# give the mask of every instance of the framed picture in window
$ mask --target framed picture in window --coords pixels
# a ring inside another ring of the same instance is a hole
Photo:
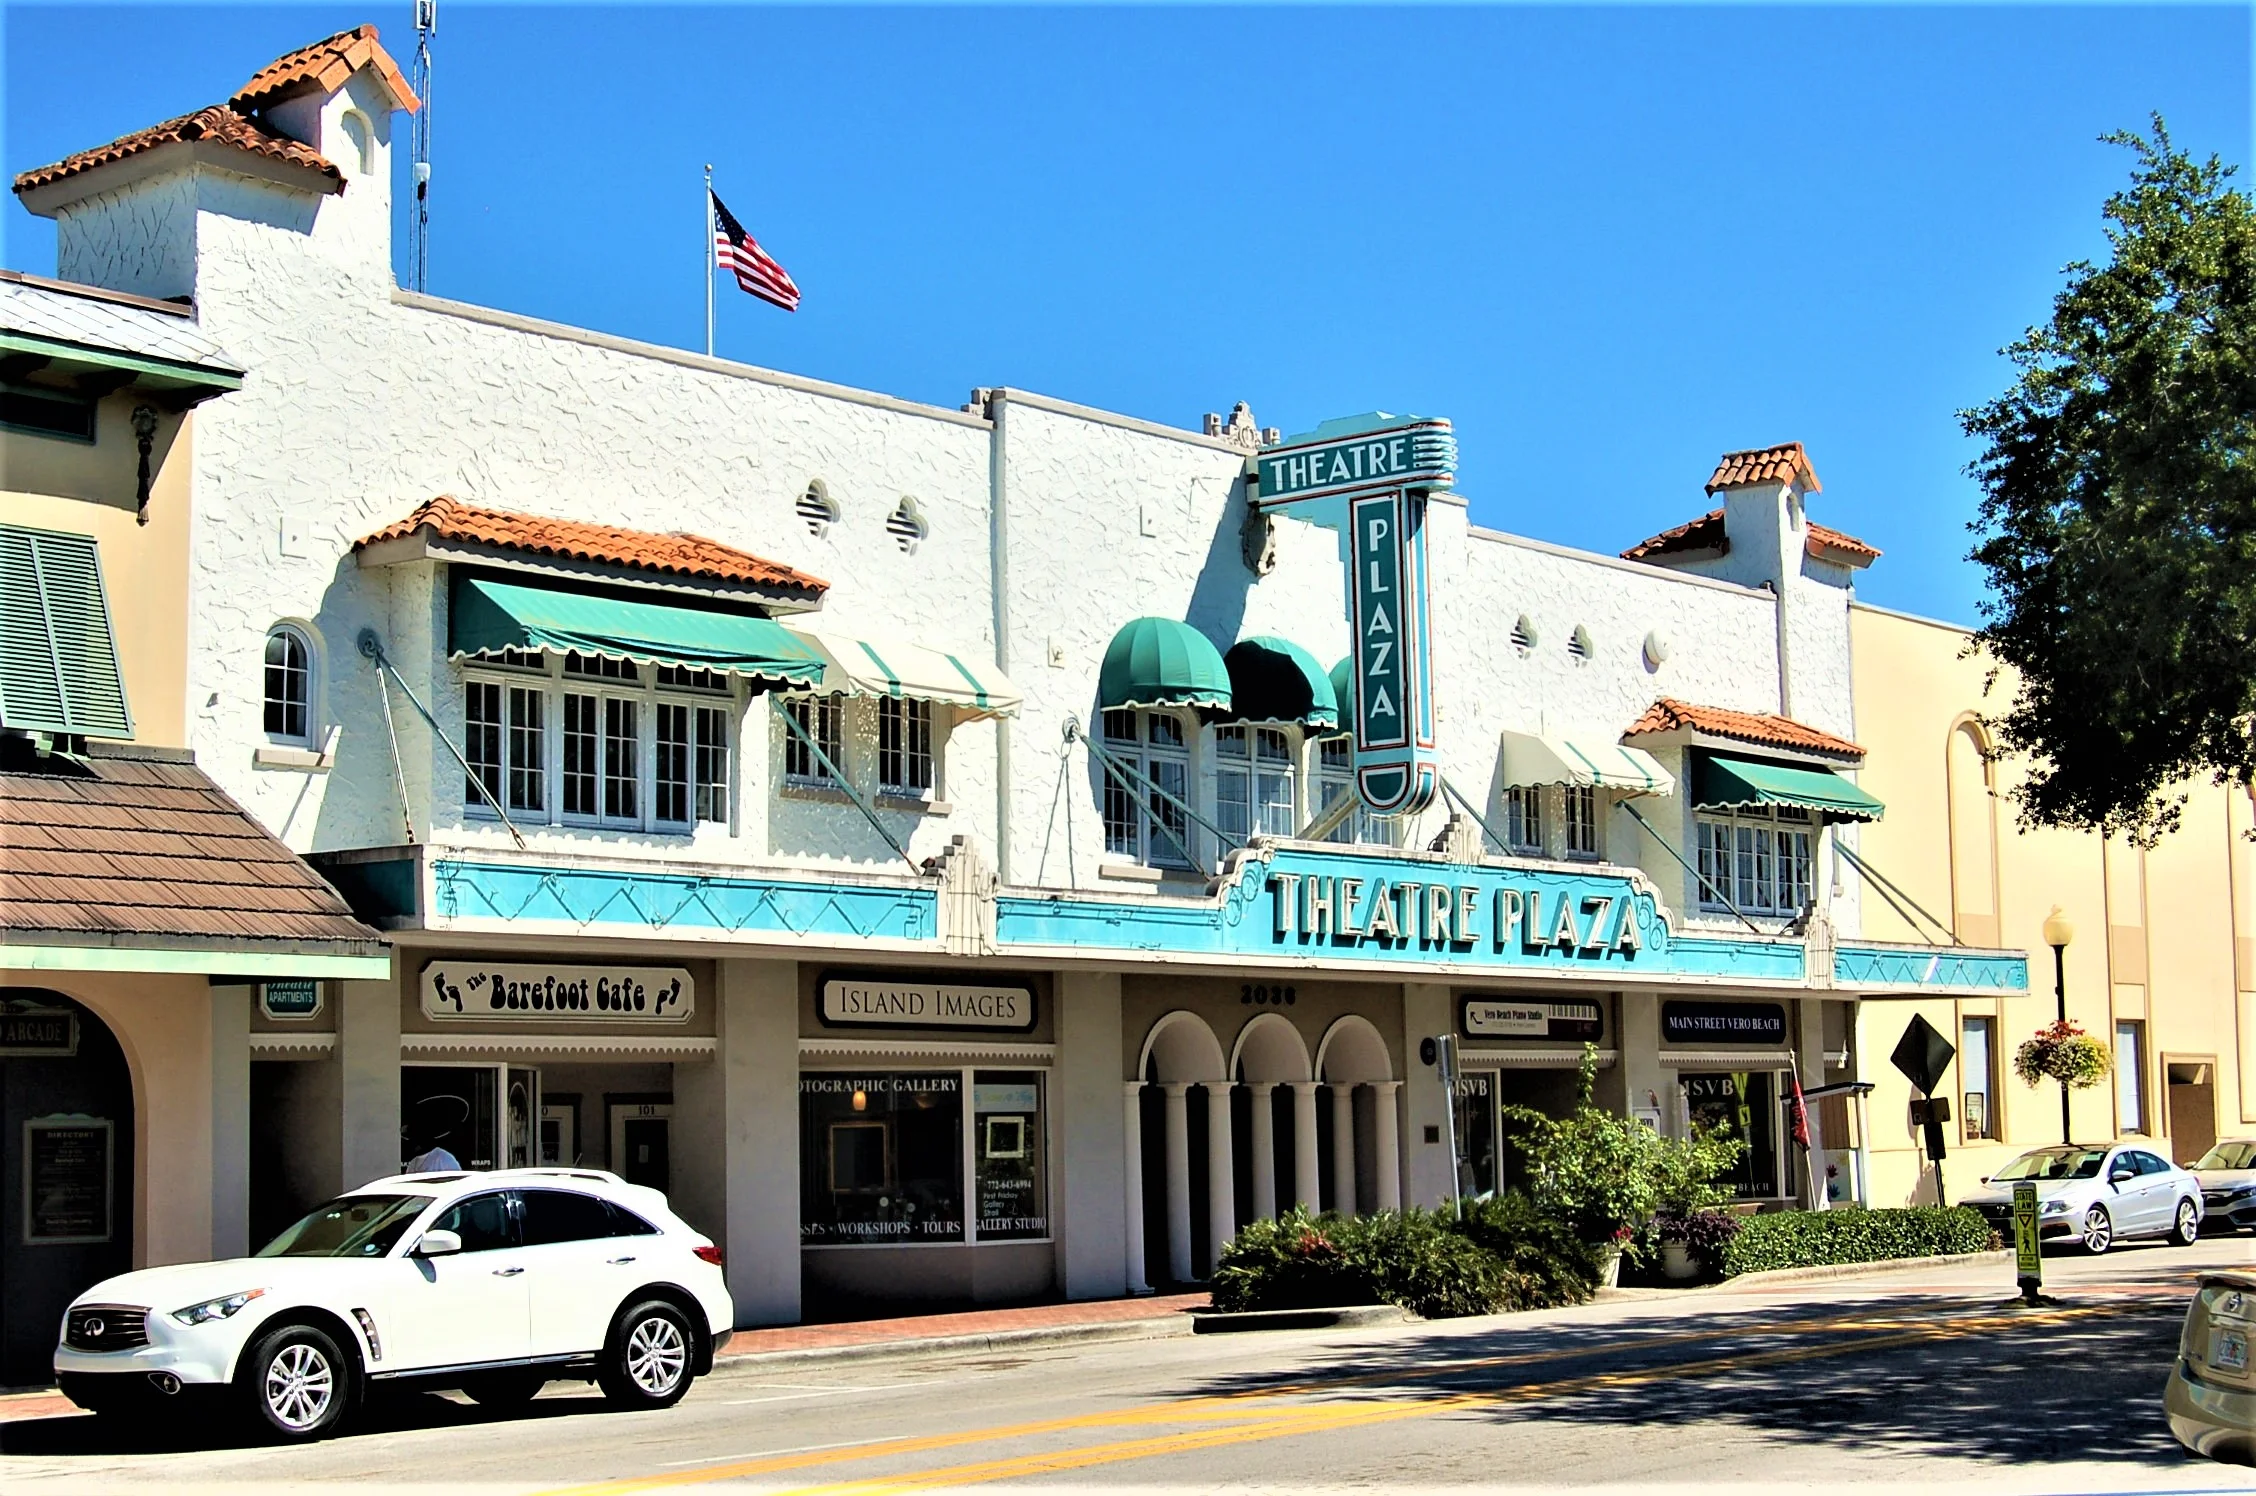
[[[985,1119],[984,1156],[989,1159],[1023,1159],[1027,1151],[1027,1118],[1023,1116],[990,1116]]]
[[[890,1186],[888,1127],[884,1121],[833,1122],[829,1130],[829,1190],[834,1195],[881,1194]]]

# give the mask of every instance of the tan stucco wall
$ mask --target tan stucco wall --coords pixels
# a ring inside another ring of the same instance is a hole
[[[85,1006],[106,1023],[124,1051],[133,1084],[132,1260],[135,1268],[206,1259],[213,1255],[213,1113],[211,988],[206,977],[18,970],[0,967],[0,985],[40,988],[62,993]]]
[[[0,433],[0,523],[89,535],[97,541],[137,743],[185,748],[189,509],[190,419],[163,413],[152,446],[152,495],[147,526],[136,524],[135,492],[138,457],[130,416],[138,400],[129,392],[103,400],[96,418],[97,443],[91,446],[11,431]]]
[[[2053,961],[2040,927],[2056,903],[2076,924],[2065,965],[2068,1015],[2110,1044],[2117,1019],[2147,1020],[2143,1067],[2149,1133],[2180,1154],[2193,1139],[2171,1137],[2165,1064],[2214,1062],[2216,1136],[2256,1135],[2243,1084],[2251,963],[2245,956],[2251,867],[2248,795],[2192,785],[2181,828],[2149,854],[2084,833],[2018,829],[2010,794],[2021,772],[2009,759],[1993,765],[1995,795],[1961,793],[1956,845],[1962,888],[1953,899],[1954,842],[1947,756],[1951,734],[1971,713],[2004,709],[2008,680],[1985,696],[1986,662],[1962,657],[1967,631],[1860,606],[1851,615],[1858,737],[1869,753],[1860,783],[1886,802],[1887,817],[1861,834],[1866,861],[1969,944],[1988,944],[1981,847],[1993,833],[1965,819],[1988,809],[1994,816],[1996,942],[2030,952],[2030,995],[2012,999],[1866,1000],[1859,1015],[1863,1076],[1878,1083],[1870,1104],[1874,1204],[1932,1199],[1933,1182],[1908,1119],[1909,1086],[1886,1059],[1915,1011],[1957,1043],[1965,1014],[1996,1013],[2002,1142],[1964,1141],[1959,1121],[1949,1128],[1945,1178],[1952,1199],[2018,1150],[2060,1140],[2059,1091],[2050,1081],[2031,1090],[2010,1075],[2011,1050],[2054,1016]],[[2072,1119],[2077,1142],[2116,1136],[2116,1082],[2073,1095]],[[1869,891],[1863,902],[1864,934],[1884,939],[1920,941],[1927,930]],[[1963,1079],[1945,1082],[1961,1098]]]

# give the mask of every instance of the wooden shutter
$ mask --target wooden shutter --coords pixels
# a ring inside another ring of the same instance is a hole
[[[132,728],[95,541],[82,535],[0,526],[0,726],[40,732],[131,738]]]

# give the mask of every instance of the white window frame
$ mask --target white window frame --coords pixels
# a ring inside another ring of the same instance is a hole
[[[464,661],[462,719],[465,756],[476,770],[491,769],[488,785],[514,824],[630,831],[689,838],[703,825],[732,826],[737,719],[744,699],[734,678],[713,672],[603,663],[588,671],[567,671],[565,654],[511,651]],[[686,710],[691,733],[687,763],[688,819],[659,818],[658,732],[661,707]],[[593,810],[568,810],[567,738],[573,697],[594,702]],[[632,712],[631,779],[611,775],[611,729],[617,714]],[[491,726],[495,751],[490,763],[471,719],[474,692],[494,691],[499,714]],[[701,724],[721,731],[720,782],[708,785],[701,776],[697,734]],[[465,777],[464,817],[491,821],[496,813]],[[631,791],[634,814],[612,814],[610,788],[615,780]],[[537,700],[540,721],[532,724],[524,706]]]
[[[1695,863],[1703,879],[1696,892],[1703,910],[1785,918],[1796,916],[1816,895],[1817,860],[1822,846],[1823,823],[1808,811],[1704,808],[1695,812]]]
[[[1603,804],[1595,787],[1569,784],[1561,787],[1562,824],[1565,856],[1571,860],[1597,861],[1602,855]]]
[[[1509,851],[1515,855],[1540,857],[1545,854],[1544,791],[1541,785],[1506,786],[1504,793],[1504,832]]]
[[[1212,816],[1217,826],[1239,844],[1254,835],[1290,838],[1298,828],[1299,755],[1298,730],[1282,725],[1238,722],[1215,725],[1209,744],[1213,768]]]
[[[1126,783],[1100,764],[1099,807],[1107,855],[1127,857],[1143,865],[1163,869],[1192,869],[1185,852],[1193,833],[1187,817],[1160,801],[1134,779]],[[1100,720],[1101,745],[1109,757],[1167,789],[1186,805],[1191,804],[1191,746],[1195,729],[1183,714],[1163,709],[1117,708],[1105,710]],[[1157,827],[1163,821],[1183,845]],[[1134,736],[1119,732],[1125,726]]]
[[[295,624],[279,623],[268,629],[262,645],[262,725],[271,744],[313,748],[319,733],[314,710],[318,677],[318,653],[308,632]],[[278,700],[271,691],[275,671],[283,671],[285,689],[293,669],[287,659],[287,648],[295,646],[300,661],[295,670],[302,697],[293,703],[286,695]],[[283,707],[285,726],[281,731],[267,724],[268,716],[277,703]],[[278,641],[285,643],[285,662],[278,666],[266,657]],[[287,713],[294,704],[302,722],[298,732],[287,731]]]
[[[879,793],[887,798],[928,801],[939,795],[939,754],[935,703],[925,698],[884,696],[877,699],[877,784]]]
[[[851,772],[845,760],[847,697],[841,693],[803,692],[777,697],[777,711],[790,714],[841,775]],[[777,724],[784,741],[783,784],[789,790],[844,793],[845,783],[827,770],[805,740],[787,724]],[[792,767],[794,759],[801,760],[799,768]]]

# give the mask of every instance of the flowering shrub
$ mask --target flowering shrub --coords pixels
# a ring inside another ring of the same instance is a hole
[[[2016,1076],[2032,1088],[2045,1079],[2057,1080],[2070,1089],[2087,1089],[2101,1083],[2113,1069],[2112,1053],[2104,1043],[2084,1033],[2080,1026],[2071,1021],[2058,1021],[2042,1029],[2016,1049],[2013,1066]]]
[[[1464,1218],[1415,1208],[1350,1217],[1294,1210],[1280,1219],[1250,1222],[1226,1248],[1212,1279],[1212,1305],[1222,1311],[1283,1310],[1392,1303],[1430,1319],[1581,1302],[1590,1295],[1595,1274],[1588,1250],[1560,1223],[1537,1212],[1523,1195],[1463,1201]]]

